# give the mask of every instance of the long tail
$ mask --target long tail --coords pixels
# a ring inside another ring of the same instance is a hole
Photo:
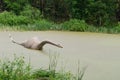
[[[45,44],[50,44],[60,48],[64,48],[59,44],[56,44],[52,42],[48,41],[42,41],[38,46],[39,50],[43,50],[42,49]]]
[[[10,33],[9,36],[9,37],[12,42],[17,44],[20,45],[22,45],[20,43],[15,41],[11,35]]]

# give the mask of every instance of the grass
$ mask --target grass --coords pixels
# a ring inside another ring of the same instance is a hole
[[[90,32],[105,33],[111,33],[113,34],[120,33],[120,24],[116,25],[118,26],[110,27],[97,27],[89,25],[88,25],[83,21],[73,21],[75,20],[66,22],[59,24],[55,24],[55,23],[44,20],[40,20],[42,21],[37,21],[33,24],[23,25],[12,25],[14,26],[0,24],[0,31],[42,31],[49,30],[64,31],[75,31],[86,32]]]
[[[90,32],[94,32],[107,33],[120,33],[120,23],[118,22],[119,23],[113,26],[112,25],[108,26],[98,26],[96,27],[88,24],[83,20],[75,19],[71,19],[68,21],[66,21],[62,23],[57,24],[53,22],[46,19],[43,19],[41,15],[40,17],[40,14],[39,9],[35,15],[34,15],[31,13],[35,10],[31,10],[31,6],[26,6],[25,10],[22,13],[21,11],[21,15],[16,15],[12,12],[9,12],[5,11],[1,13],[0,14],[0,30],[3,31],[30,31],[51,30],[72,31]]]
[[[10,59],[1,60],[0,63],[0,80],[30,80],[31,78],[31,72],[30,71],[31,69],[29,64],[27,65],[25,64],[24,59],[23,57],[19,57],[18,59],[18,57],[14,57],[14,60],[12,61],[8,60]]]
[[[8,58],[4,60],[0,60],[0,80],[82,80],[83,74],[84,76],[85,69],[80,70],[80,68],[78,65],[78,72],[75,77],[75,75],[74,75],[70,72],[60,71],[56,71],[57,64],[59,55],[50,55],[49,57],[50,61],[49,64],[49,68],[47,69],[43,69],[41,68],[36,70],[32,69],[30,64],[25,63],[24,58],[25,57],[16,57],[16,55],[15,55],[13,60],[11,62]]]

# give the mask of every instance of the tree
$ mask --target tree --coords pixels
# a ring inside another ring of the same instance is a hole
[[[4,6],[3,0],[0,0],[0,12],[4,11],[3,10],[3,4]]]
[[[70,16],[69,17],[69,12],[67,2],[69,0],[46,0],[45,11],[44,12],[44,16],[56,22],[62,22],[66,20],[69,20]]]
[[[88,13],[88,9],[87,11],[90,1],[92,0],[71,0],[71,6],[70,4],[71,8],[71,11],[70,9],[72,18],[82,19],[86,19],[85,18]]]
[[[33,8],[32,14],[35,14],[36,12],[36,11],[40,12],[43,18],[53,20],[51,21],[58,22],[62,22],[70,19],[70,18],[74,19],[85,20],[86,23],[91,24],[97,26],[105,26],[112,25],[117,23],[117,21],[120,21],[120,0],[0,0],[0,12],[4,10],[8,11],[12,11],[13,12],[17,15],[21,15],[21,11],[26,10],[25,8],[30,9],[31,8]],[[26,7],[27,4],[30,7],[28,8]],[[34,10],[36,8],[39,10]],[[31,10],[27,10],[29,11]],[[25,14],[25,11],[24,12]]]
[[[116,17],[119,22],[120,20],[120,0],[117,0],[116,4],[117,2],[117,4]]]
[[[6,4],[5,9],[8,11],[12,11],[16,14],[18,15],[20,12],[21,11],[22,11],[24,7],[22,6],[25,6],[28,2],[28,0],[4,0],[5,6]]]
[[[29,0],[30,4],[34,7],[38,8],[41,12],[42,16],[44,13],[45,6],[46,4],[46,0]]]
[[[116,18],[115,14],[116,10],[116,0],[93,0],[93,2],[92,0],[88,6],[88,10],[87,8],[88,12],[88,14],[86,18],[85,19],[86,22],[90,24],[92,24],[98,26],[105,26],[114,25],[112,24],[116,23]]]
[[[101,3],[103,2],[99,0],[97,1],[93,1],[89,4],[88,11],[89,12],[86,18],[85,19],[87,23],[96,25],[97,26],[102,26],[103,25],[105,21],[104,22],[105,19],[108,15],[106,11],[107,7],[105,3]]]

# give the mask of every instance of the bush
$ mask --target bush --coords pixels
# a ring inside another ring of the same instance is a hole
[[[4,6],[5,10],[14,12],[15,14],[20,15],[18,14],[22,11],[20,10],[23,10],[23,8],[27,3],[28,5],[28,0],[4,0],[2,1]]]
[[[36,70],[32,76],[34,78],[41,80],[77,80],[79,79],[75,79],[77,78],[72,74],[69,72],[62,72],[64,73],[60,72],[55,73],[54,77],[52,74],[51,76],[51,71],[47,70],[39,69],[37,70]],[[80,80],[82,80],[81,78]]]
[[[31,70],[30,65],[26,65],[24,61],[23,57],[19,57],[18,59],[18,57],[14,57],[14,60],[13,61],[9,61],[8,59],[5,60],[0,62],[0,80],[30,80],[31,78],[31,71],[30,73]]]
[[[119,24],[115,27],[113,29],[115,33],[120,33],[120,22],[117,23]]]
[[[27,5],[23,8],[25,9],[20,13],[20,15],[28,17],[30,19],[35,19],[36,20],[41,19],[42,15],[41,17],[41,12],[36,8],[33,7],[29,5]]]
[[[88,27],[84,20],[71,19],[71,20],[63,23],[62,26],[63,30],[77,31],[86,31],[86,30]]]
[[[58,59],[57,61],[59,55],[57,54],[58,55],[54,54],[56,55],[50,55],[49,58],[50,58],[49,69],[41,69],[43,68],[37,69],[32,69],[30,63],[28,64],[25,63],[24,58],[25,57],[16,57],[16,56],[15,54],[13,60],[9,60],[9,58],[8,58],[1,60],[0,61],[0,80],[82,80],[83,74],[84,76],[85,69],[80,69],[80,65],[79,67],[80,64],[78,64],[78,71],[76,75],[76,76],[71,73],[72,72],[67,72],[63,69],[61,69],[61,70],[57,72],[56,69],[57,63]]]
[[[21,15],[22,16],[17,16],[11,12],[7,12],[5,11],[1,13],[0,14],[0,24],[8,25],[12,26],[13,25],[24,25],[22,24],[27,25],[29,23],[31,23],[31,20],[26,17]]]
[[[34,22],[36,23],[32,24],[34,25],[30,27],[34,30],[49,30],[53,27],[53,23],[46,20],[40,20],[38,21],[38,20]]]

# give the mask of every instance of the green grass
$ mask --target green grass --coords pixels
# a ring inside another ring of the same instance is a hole
[[[22,16],[18,17],[13,14],[12,14],[14,17],[15,18],[10,18],[9,20],[9,16],[11,16],[11,13],[10,12],[8,16],[7,14],[9,13],[4,13],[2,17],[2,15],[0,15],[1,20],[0,18],[0,31],[36,31],[51,30],[68,31],[72,31],[87,32],[91,32],[106,33],[120,33],[120,23],[117,23],[119,24],[113,27],[103,27],[101,26],[97,27],[90,25],[86,24],[84,20],[71,19],[71,20],[58,24],[55,23],[44,19],[36,20],[32,20],[31,22],[31,18],[29,21],[27,18],[22,18]],[[6,20],[2,18],[6,17],[4,16],[7,16]]]
[[[31,67],[30,63],[27,64],[26,62],[25,64],[24,57],[18,57],[15,55],[13,60],[12,61],[7,58],[3,60],[0,60],[0,80],[83,80],[82,78],[84,74],[85,70],[84,72],[85,69],[80,70],[80,68],[78,65],[78,71],[76,75],[74,75],[70,72],[65,72],[64,70],[60,71],[56,71],[57,64],[59,55],[50,55],[49,57],[50,61],[48,65],[49,67],[48,69],[44,69],[40,68],[35,70],[31,68]]]
[[[31,10],[31,7],[30,6],[26,6],[25,10],[22,13],[21,11],[21,15],[15,15],[13,12],[9,12],[5,11],[1,13],[0,14],[0,30],[3,31],[38,31],[43,30],[41,31],[46,30],[53,30],[68,31],[73,31],[88,32],[93,32],[108,33],[120,33],[120,23],[117,24],[119,25],[103,26],[105,27],[99,26],[95,26],[97,27],[87,24],[84,20],[72,19],[68,20],[70,21],[66,21],[62,23],[57,24],[53,22],[46,19],[43,19],[41,15],[40,17],[40,13],[38,10],[36,14],[35,13],[33,17],[33,14],[30,14],[35,10]]]
[[[31,69],[29,64],[27,64],[29,65],[25,64],[24,59],[23,57],[19,57],[18,59],[18,57],[14,57],[14,60],[12,61],[8,60],[10,59],[1,60],[0,63],[0,80],[30,80],[31,78],[31,72],[30,71]]]

